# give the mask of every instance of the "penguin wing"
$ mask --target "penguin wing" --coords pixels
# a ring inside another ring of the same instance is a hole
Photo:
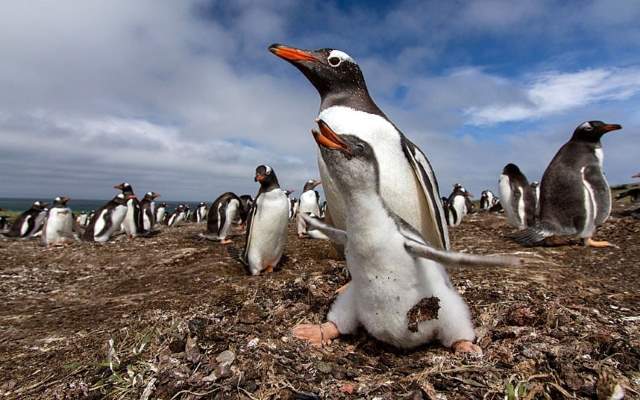
[[[424,244],[409,239],[405,241],[405,247],[407,251],[415,256],[432,260],[447,265],[461,265],[484,266],[517,266],[524,264],[524,259],[513,256],[492,255],[488,256],[473,255],[450,251],[439,250]]]
[[[429,208],[431,219],[430,229],[433,233],[429,239],[436,247],[447,250],[450,247],[446,220],[444,218],[444,213],[440,199],[438,183],[430,163],[422,151],[403,135],[401,140],[403,151],[409,162],[420,184]]]
[[[611,209],[611,192],[599,166],[589,165],[584,168],[584,178],[593,190],[594,198],[596,205],[597,212],[595,220],[596,227],[597,226],[601,225],[609,216]]]
[[[246,265],[248,264],[248,253],[250,246],[251,238],[251,234],[253,226],[253,220],[257,212],[258,206],[258,201],[260,194],[260,192],[256,197],[254,205],[251,208],[249,215],[247,219],[246,238],[246,242],[244,251],[242,255],[241,261]]]
[[[101,236],[103,235],[111,228],[112,224],[112,220],[111,215],[113,214],[114,208],[110,208],[105,210],[106,211],[101,214],[103,215],[97,214],[98,218],[102,218],[104,222],[103,223],[102,229],[97,233],[94,232],[94,236]]]
[[[338,244],[342,245],[346,245],[347,239],[347,235],[345,231],[336,228],[324,223],[317,218],[312,218],[306,213],[301,213],[300,216],[306,223],[324,234],[332,241]]]
[[[25,219],[21,221],[19,236],[24,237],[28,233],[32,231],[35,224],[35,218],[31,215],[30,214],[25,217]]]

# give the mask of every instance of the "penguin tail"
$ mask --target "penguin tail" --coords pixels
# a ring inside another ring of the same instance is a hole
[[[553,233],[546,230],[539,226],[535,226],[533,227],[529,227],[509,235],[506,236],[511,239],[512,239],[522,245],[527,246],[533,246],[540,245],[548,237],[553,236]]]

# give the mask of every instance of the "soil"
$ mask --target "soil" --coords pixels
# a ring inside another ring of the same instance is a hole
[[[365,332],[340,338],[327,347],[316,350],[291,337],[290,329],[299,322],[322,323],[335,296],[333,291],[348,281],[344,262],[339,260],[327,242],[297,238],[291,225],[286,259],[271,275],[249,277],[235,256],[243,244],[240,236],[231,247],[193,238],[204,226],[193,224],[165,229],[154,238],[129,240],[123,236],[105,245],[80,243],[61,248],[44,249],[37,241],[0,241],[0,397],[27,399],[57,398],[191,399],[204,398],[227,399],[517,399],[607,398],[616,391],[624,391],[627,398],[640,398],[640,270],[640,220],[613,215],[599,231],[595,239],[612,241],[620,248],[592,249],[577,245],[525,249],[504,237],[511,232],[502,215],[476,212],[451,231],[454,250],[480,254],[518,254],[528,257],[524,267],[470,267],[448,268],[454,284],[470,306],[483,356],[457,355],[435,343],[410,351],[401,351],[373,340]]]

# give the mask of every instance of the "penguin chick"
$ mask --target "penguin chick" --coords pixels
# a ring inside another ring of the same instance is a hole
[[[522,260],[509,257],[480,257],[440,250],[428,245],[419,232],[389,209],[380,194],[379,166],[373,149],[367,142],[355,136],[337,134],[321,119],[318,123],[320,131],[313,134],[328,168],[341,192],[350,211],[347,215],[345,231],[323,224],[304,215],[306,222],[321,231],[334,241],[345,246],[347,266],[352,278],[350,285],[337,297],[327,317],[328,322],[321,325],[298,325],[293,330],[294,336],[310,341],[314,345],[325,344],[342,334],[352,334],[360,324],[375,338],[400,348],[412,348],[434,340],[457,351],[481,353],[481,349],[472,343],[475,335],[468,307],[452,285],[441,262],[457,264],[465,263],[516,264]],[[426,315],[414,312],[424,304],[429,305]]]
[[[64,244],[66,242],[75,240],[74,231],[74,221],[72,211],[67,205],[69,198],[64,196],[60,196],[55,198],[52,206],[49,210],[44,223],[42,238],[42,243],[46,246],[52,246]]]

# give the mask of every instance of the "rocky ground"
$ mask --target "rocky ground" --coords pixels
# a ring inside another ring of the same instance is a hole
[[[272,275],[249,277],[233,256],[242,245],[242,237],[231,248],[193,238],[203,227],[194,225],[164,230],[154,238],[129,240],[123,237],[106,245],[80,243],[63,248],[45,249],[35,241],[0,241],[0,395],[5,398],[220,399],[521,399],[608,398],[617,391],[624,391],[627,398],[640,398],[640,267],[640,221],[627,217],[613,217],[599,230],[597,239],[608,239],[620,248],[593,249],[576,246],[524,249],[504,238],[510,230],[501,215],[473,214],[451,232],[455,250],[477,253],[516,253],[530,256],[526,266],[517,268],[466,267],[450,269],[452,280],[470,306],[484,354],[481,358],[456,355],[436,344],[410,351],[399,351],[369,338],[365,332],[338,340],[324,349],[315,350],[290,337],[290,328],[299,322],[322,322],[334,297],[334,290],[347,281],[344,261],[337,260],[327,242],[297,239],[291,229],[286,261]]]

